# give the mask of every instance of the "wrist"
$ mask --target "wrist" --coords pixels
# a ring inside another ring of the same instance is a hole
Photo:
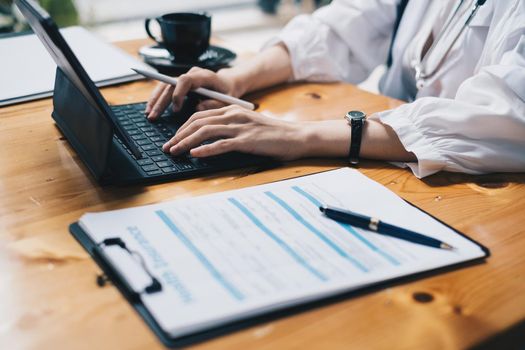
[[[229,94],[235,97],[240,97],[244,95],[247,91],[246,82],[244,78],[241,73],[234,67],[232,68],[224,68],[218,71],[217,73],[221,78],[227,80],[230,86]]]
[[[351,131],[350,127],[345,120],[326,120],[328,121],[313,122],[305,123],[303,133],[304,145],[304,153],[303,157],[348,157],[349,148],[351,136]]]

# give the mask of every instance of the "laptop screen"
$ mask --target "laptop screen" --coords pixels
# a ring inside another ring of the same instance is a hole
[[[38,4],[31,0],[17,0],[15,2],[33,30],[54,60],[58,67],[66,74],[69,79],[82,93],[87,100],[102,113],[104,113],[104,107],[99,104],[107,105],[104,100],[76,57],[60,33],[56,25],[47,12],[42,9]]]
[[[81,153],[88,165],[98,178],[105,169],[112,136],[114,130],[118,136],[139,159],[140,153],[127,134],[116,121],[108,105],[72,51],[48,13],[32,0],[14,0],[16,4],[63,74],[73,86],[70,87],[82,95],[85,101],[96,113],[90,115],[91,118],[79,119],[84,117],[81,109],[74,111],[75,115],[60,115],[70,129],[70,135],[74,136],[75,140],[69,140],[75,148],[82,147]],[[56,101],[62,97],[54,95],[55,111],[57,106]],[[109,134],[107,141],[104,136]],[[63,129],[64,127],[58,123]]]

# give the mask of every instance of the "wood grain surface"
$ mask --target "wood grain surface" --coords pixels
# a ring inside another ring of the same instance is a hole
[[[249,186],[345,166],[344,160],[305,160],[288,163],[273,169],[248,169],[226,172],[201,178],[150,186],[102,187],[96,184],[51,119],[52,103],[49,99],[0,108],[0,349],[161,349],[162,345],[114,287],[98,288],[94,282],[99,269],[68,232],[68,226],[85,212],[123,208]],[[447,349],[468,348],[525,320],[525,174],[497,174],[478,176],[443,173],[419,181],[409,171],[381,162],[364,161],[360,171],[432,214],[490,248],[493,254],[485,263],[394,286],[249,328],[196,345],[200,349]],[[370,113],[398,106],[400,102],[365,92],[346,84],[297,84],[274,88],[247,97],[260,104],[260,112],[292,120],[313,120],[341,118],[348,109],[360,109]],[[146,100],[153,86],[153,82],[137,82],[103,89],[103,94],[110,104],[122,104]],[[135,52],[144,41],[134,41],[120,44],[130,52]]]

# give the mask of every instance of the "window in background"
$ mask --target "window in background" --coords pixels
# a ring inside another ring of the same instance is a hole
[[[332,0],[176,0],[150,0],[146,1],[138,0],[39,0],[38,2],[48,11],[60,27],[75,25],[82,25],[109,41],[115,41],[142,38],[146,37],[142,21],[147,17],[155,17],[165,13],[187,11],[203,11],[212,15],[213,32],[215,36],[225,40],[233,48],[242,48],[246,51],[256,52],[267,40],[276,35],[283,26],[294,16],[301,13],[310,13],[318,7],[329,4]],[[13,0],[0,0],[0,37],[16,32],[29,30],[27,26],[13,4]],[[377,93],[378,80],[384,71],[385,67],[378,67],[371,77],[359,86],[365,89]]]
[[[275,34],[290,18],[299,13],[310,12],[317,6],[329,0],[198,0],[151,0],[147,1],[137,0],[39,0],[38,2],[48,11],[60,27],[75,25],[82,25],[111,41],[124,40],[145,37],[142,20],[147,17],[154,17],[168,12],[201,11],[210,13],[213,18],[213,30],[215,35],[224,36],[228,39],[237,37],[253,48],[258,47],[266,40]],[[0,0],[0,34],[28,30],[27,26],[23,24],[23,19],[14,6],[12,0]]]

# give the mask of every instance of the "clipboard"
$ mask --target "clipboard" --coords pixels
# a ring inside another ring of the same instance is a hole
[[[220,336],[260,324],[345,300],[352,297],[356,297],[386,288],[447,272],[455,270],[461,267],[473,266],[484,262],[491,254],[489,249],[447,224],[409,202],[404,200],[409,204],[478,246],[483,251],[484,255],[474,259],[416,273],[385,280],[352,290],[302,304],[266,313],[262,315],[228,323],[202,331],[179,337],[175,337],[163,330],[152,314],[142,302],[140,297],[142,293],[154,293],[163,288],[159,281],[147,271],[152,280],[151,284],[141,293],[134,291],[126,280],[111,263],[106,257],[103,251],[105,245],[120,245],[118,237],[112,238],[112,241],[101,244],[93,241],[77,222],[70,225],[69,230],[73,236],[90,255],[104,273],[106,279],[116,286],[123,296],[130,304],[162,343],[169,348],[177,348],[196,344]],[[126,248],[121,246],[122,250]]]

